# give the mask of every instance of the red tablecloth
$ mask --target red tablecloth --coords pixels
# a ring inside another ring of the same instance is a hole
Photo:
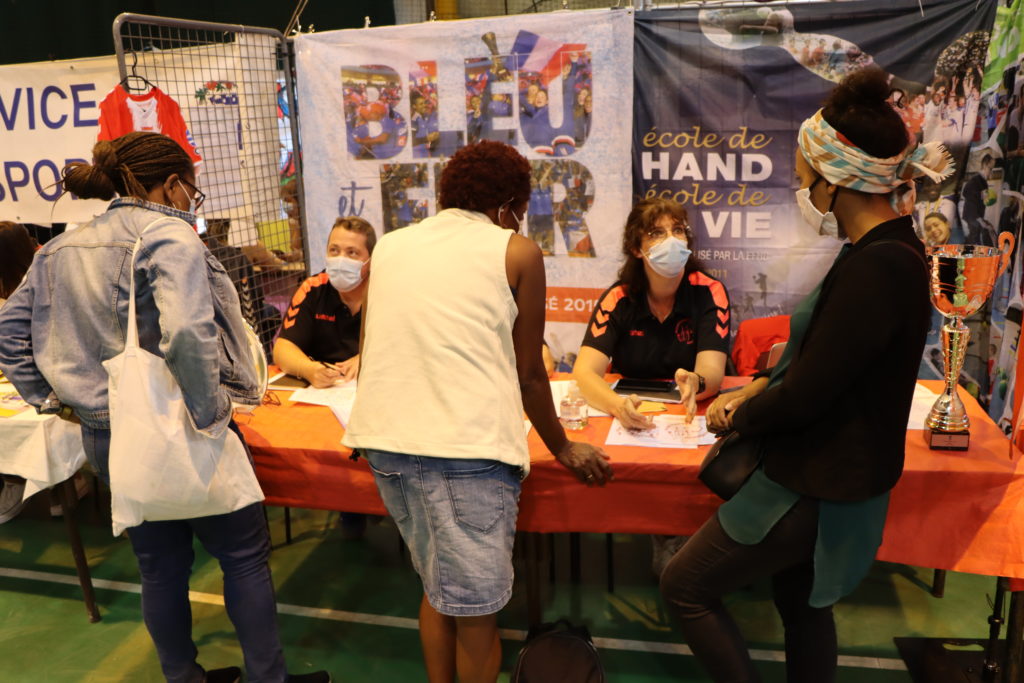
[[[907,431],[906,469],[892,496],[883,545],[877,556],[881,560],[973,573],[1024,578],[1024,461],[1017,450],[1011,460],[1008,440],[974,400],[961,391],[971,419],[971,449],[963,453],[928,450],[921,430]],[[529,437],[532,470],[523,487],[518,525],[521,530],[543,532],[598,532],[691,534],[714,512],[720,501],[695,478],[705,450],[678,450],[612,446],[605,448],[611,457],[616,479],[604,488],[587,488],[549,456],[534,430]],[[282,406],[262,405],[251,415],[240,415],[237,419],[253,452],[258,476],[270,505],[385,514],[371,473],[363,460],[351,461],[349,451],[339,443],[344,431],[328,408],[289,402],[287,392],[278,392]],[[604,444],[611,420],[600,417],[573,438]],[[941,391],[941,382],[924,382],[930,389]]]

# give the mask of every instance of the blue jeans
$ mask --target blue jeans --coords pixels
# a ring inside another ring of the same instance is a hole
[[[436,611],[447,616],[476,616],[497,613],[511,598],[513,579],[512,552],[521,486],[521,469],[494,460],[437,458],[368,450],[365,454],[376,481],[381,497],[409,550],[413,564],[422,581],[427,600]]]
[[[243,651],[247,678],[250,683],[275,683],[287,680],[287,674],[277,626],[275,596],[269,567],[270,541],[261,504],[257,503],[228,514],[173,521],[146,522],[126,530],[138,561],[142,582],[142,609],[144,621],[154,643],[164,676],[171,683],[202,682],[205,670],[196,662],[198,651],[191,637],[192,621],[188,594],[190,573],[194,559],[193,535],[197,536],[205,549],[218,560],[224,575],[224,598],[226,611],[234,626]],[[82,432],[86,455],[103,479],[108,481],[109,430],[96,430],[83,425]],[[238,433],[233,421],[230,427]]]

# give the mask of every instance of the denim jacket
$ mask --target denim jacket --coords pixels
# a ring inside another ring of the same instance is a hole
[[[136,198],[118,198],[95,219],[46,243],[37,253],[23,283],[0,310],[0,367],[26,401],[37,407],[53,396],[72,408],[86,426],[109,429],[108,375],[100,363],[124,351],[132,254],[136,239],[142,235],[134,270],[140,347],[165,359],[179,385],[195,428],[211,436],[219,436],[232,416],[232,401],[255,404],[261,399],[236,290],[221,264],[213,257],[190,226],[193,215]]]

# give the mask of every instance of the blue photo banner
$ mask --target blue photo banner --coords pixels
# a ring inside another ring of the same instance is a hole
[[[786,313],[822,278],[840,244],[813,232],[802,221],[793,196],[796,134],[801,122],[816,111],[832,87],[850,72],[874,64],[891,75],[892,98],[915,140],[943,140],[963,168],[968,148],[977,135],[981,81],[996,2],[964,0],[919,3],[915,0],[874,0],[837,3],[805,3],[681,8],[637,13],[635,28],[634,67],[633,188],[637,197],[670,197],[685,205],[697,239],[696,255],[730,290],[735,321]],[[955,193],[963,172],[938,187],[921,187],[918,199],[935,203]],[[920,224],[928,211],[918,210]]]

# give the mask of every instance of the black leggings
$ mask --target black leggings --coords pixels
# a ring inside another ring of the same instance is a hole
[[[788,683],[830,683],[836,679],[837,645],[832,608],[812,608],[808,603],[813,581],[813,553],[817,536],[818,506],[816,501],[803,497],[772,529],[759,544],[741,545],[727,535],[715,515],[680,549],[667,565],[661,579],[661,591],[670,611],[679,622],[685,641],[716,683],[743,683],[760,681],[738,627],[723,605],[721,598],[763,576],[772,576],[774,602],[784,624]]]

